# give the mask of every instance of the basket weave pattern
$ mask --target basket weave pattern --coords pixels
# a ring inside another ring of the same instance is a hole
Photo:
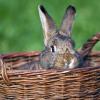
[[[94,52],[89,56],[87,61],[86,63],[86,67],[82,68],[78,68],[70,70],[59,70],[55,69],[49,70],[31,70],[30,65],[38,61],[39,52],[31,52],[29,53],[11,54],[7,55],[3,55],[1,56],[4,62],[3,64],[1,61],[0,72],[1,70],[0,77],[0,100],[100,100],[100,52]],[[28,64],[29,68],[28,70],[19,70],[19,67],[24,66],[26,65],[24,64]]]

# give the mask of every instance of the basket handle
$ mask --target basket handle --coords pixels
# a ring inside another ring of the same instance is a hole
[[[7,74],[6,64],[4,62],[2,58],[0,58],[0,60],[1,72],[2,77],[5,83],[8,84],[10,83],[10,81]]]

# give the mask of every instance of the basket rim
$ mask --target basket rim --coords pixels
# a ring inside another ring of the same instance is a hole
[[[93,73],[97,72],[97,69],[99,73],[100,71],[100,66],[98,67],[88,67],[82,68],[68,69],[70,70],[66,69],[67,70],[61,69],[62,70],[56,69],[52,69],[48,70],[50,69],[44,70],[45,69],[41,70],[7,70],[6,74],[7,76],[8,77],[3,77],[1,72],[1,77],[6,85],[10,85],[13,84],[11,80],[10,81],[10,77],[15,76],[19,77],[24,76],[28,77],[26,76],[28,75],[37,76],[38,78],[42,78],[42,76],[50,75],[47,77],[54,75],[52,76],[57,75],[64,75],[65,74],[69,76],[70,74],[73,75],[71,74],[75,75],[79,75],[78,76],[89,73]]]

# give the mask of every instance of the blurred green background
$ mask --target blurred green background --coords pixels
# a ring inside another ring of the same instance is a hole
[[[59,27],[66,8],[70,4],[75,6],[77,10],[77,14],[76,16],[72,34],[72,36],[76,43],[76,48],[80,48],[85,41],[90,37],[97,32],[100,32],[100,0],[0,0],[0,53],[22,52],[24,51],[43,50],[44,46],[43,41],[43,33],[40,21],[37,6],[38,8],[38,4],[43,4],[44,6],[55,21],[58,27]],[[96,50],[100,50],[100,41],[95,47]]]

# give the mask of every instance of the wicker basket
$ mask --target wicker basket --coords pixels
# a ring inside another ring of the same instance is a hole
[[[18,70],[17,67],[18,69],[20,65],[24,65],[29,62],[37,62],[38,60],[39,52],[31,52],[29,53],[17,53],[5,55],[0,56],[2,57],[0,65],[1,64],[0,69],[1,67],[0,80],[0,100],[100,100],[100,52],[93,52],[88,58],[86,63],[87,67],[82,68],[78,68],[70,70],[59,70],[55,69],[49,70]],[[3,63],[2,61],[3,58]]]

